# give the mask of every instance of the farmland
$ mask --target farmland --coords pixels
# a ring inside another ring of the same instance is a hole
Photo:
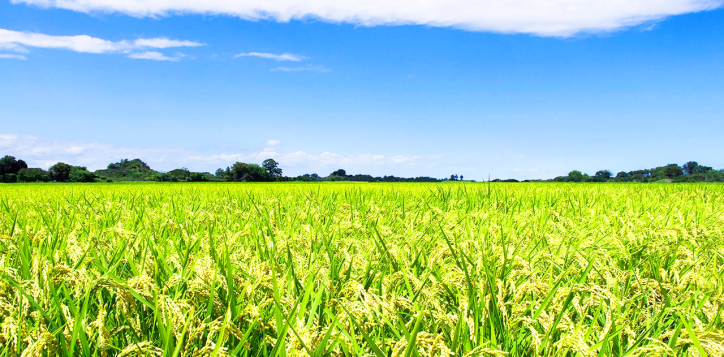
[[[377,356],[724,356],[724,274],[724,186],[717,184],[599,184],[542,183],[520,184],[454,183],[387,184],[345,183],[302,184],[21,184],[0,186],[0,356],[293,356],[322,355]]]

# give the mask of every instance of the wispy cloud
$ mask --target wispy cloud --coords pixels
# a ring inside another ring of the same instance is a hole
[[[25,48],[16,44],[12,43],[4,43],[0,42],[0,50],[5,50],[20,53],[28,53],[29,51]]]
[[[244,57],[256,57],[268,59],[272,59],[278,61],[289,61],[298,62],[307,58],[305,57],[289,53],[279,54],[266,53],[254,52],[249,52],[247,53],[241,53],[235,56],[235,58]]]
[[[163,37],[158,38],[144,39],[138,39],[133,42],[135,48],[154,48],[163,49],[167,48],[190,47],[195,47],[204,46],[204,44],[192,41],[184,40],[174,40]]]
[[[218,163],[220,164],[237,161],[260,162],[268,158],[272,158],[284,165],[297,166],[301,165],[308,166],[326,167],[345,166],[374,166],[390,164],[394,164],[411,163],[422,158],[421,156],[405,156],[399,155],[393,156],[389,156],[374,154],[368,154],[346,155],[329,152],[324,152],[320,154],[312,154],[302,151],[286,152],[282,152],[269,148],[264,150],[252,153],[222,154],[189,156],[189,160],[201,162]]]
[[[69,164],[85,166],[92,170],[104,168],[111,162],[116,162],[124,158],[134,158],[139,157],[158,167],[169,166],[174,168],[183,166],[182,159],[190,154],[185,150],[173,148],[141,148],[123,147],[95,142],[73,141],[51,138],[42,138],[10,134],[0,134],[0,152],[15,156],[26,161],[32,167],[39,167],[46,168],[58,162],[64,162]]]
[[[105,168],[108,164],[126,158],[141,158],[155,169],[165,171],[185,166],[192,170],[213,172],[216,168],[229,166],[238,161],[252,163],[261,163],[264,159],[272,158],[279,162],[287,174],[292,175],[317,172],[324,175],[336,169],[343,168],[356,173],[369,173],[373,171],[394,174],[399,169],[413,167],[420,163],[430,163],[430,157],[400,155],[362,154],[343,154],[328,152],[316,154],[303,151],[282,151],[275,148],[278,144],[278,140],[269,140],[264,148],[257,151],[229,153],[221,152],[212,149],[202,152],[187,149],[173,148],[148,148],[126,147],[95,142],[76,141],[9,134],[0,134],[0,152],[15,156],[24,160],[32,167],[46,168],[58,162],[64,162],[69,164],[85,166],[92,170]]]
[[[22,32],[3,29],[0,29],[0,49],[5,49],[21,53],[27,53],[27,47],[70,50],[81,53],[103,54],[116,53],[130,53],[136,50],[141,50],[155,48],[162,49],[176,47],[194,47],[203,46],[204,44],[192,41],[172,40],[164,37],[147,39],[139,39],[132,41],[112,41],[85,35],[65,36],[59,36],[28,32]]]
[[[142,59],[158,61],[170,61],[175,62],[180,60],[184,56],[180,54],[175,57],[168,57],[163,54],[159,52],[151,51],[146,52],[129,54],[128,57],[134,59]]]
[[[167,16],[175,14],[220,14],[249,19],[271,19],[282,22],[298,19],[313,18],[336,23],[349,23],[366,26],[411,24],[441,27],[452,27],[467,30],[506,33],[524,33],[545,36],[570,36],[583,32],[591,33],[612,31],[666,18],[671,16],[714,9],[722,6],[722,0],[633,0],[623,1],[601,0],[525,0],[509,1],[487,0],[399,0],[395,1],[383,0],[268,0],[264,1],[198,0],[177,1],[159,0],[130,1],[126,0],[11,0],[11,2],[61,8],[88,13],[97,11],[125,13],[134,16]]]
[[[12,31],[10,30],[0,29],[0,43],[41,48],[46,48],[65,49],[85,53],[112,53],[129,51],[134,47],[125,41],[114,42],[85,35],[69,36],[55,36],[37,33]]]
[[[308,65],[310,66],[290,67],[280,67],[274,68],[270,71],[294,72],[316,72],[323,73],[330,72],[329,68],[319,65]]]
[[[0,54],[0,59],[10,59],[25,60],[27,59],[26,56],[22,55],[8,54]]]

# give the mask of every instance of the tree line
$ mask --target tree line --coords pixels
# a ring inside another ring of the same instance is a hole
[[[422,182],[463,181],[465,176],[454,174],[449,178],[441,179],[425,176],[410,178],[391,176],[374,176],[366,174],[349,175],[344,169],[336,170],[326,176],[321,176],[315,173],[290,177],[284,176],[279,163],[272,159],[267,159],[260,164],[237,162],[230,166],[216,170],[214,174],[206,172],[193,172],[185,168],[162,172],[151,169],[149,165],[139,159],[124,159],[118,162],[109,164],[106,169],[90,172],[86,167],[70,165],[62,162],[54,165],[45,170],[38,168],[29,168],[26,161],[7,155],[0,159],[0,182],[8,183],[19,182],[112,182],[135,181],[186,182],[226,182],[323,181],[397,182]],[[573,169],[567,176],[560,176],[550,180],[527,180],[525,181],[580,182],[724,182],[724,170],[718,170],[699,164],[695,161],[690,161],[680,166],[675,163],[650,169],[635,170],[626,172],[622,171],[615,175],[609,170],[599,170],[592,176]],[[514,179],[496,179],[492,182],[520,182]]]
[[[12,156],[4,156],[0,161],[0,182],[8,183],[19,182],[112,182],[135,181],[182,182],[262,182],[285,181],[355,181],[378,182],[434,182],[442,181],[431,177],[406,178],[391,176],[376,177],[364,174],[348,175],[344,169],[337,170],[324,177],[315,173],[291,177],[285,177],[279,163],[272,159],[265,160],[260,164],[237,162],[230,166],[216,170],[214,174],[206,172],[193,172],[184,167],[166,172],[161,172],[151,169],[149,165],[139,159],[124,159],[118,162],[109,164],[107,168],[91,172],[84,166],[74,166],[64,163],[58,163],[50,167],[47,171],[40,168],[29,168],[25,161],[17,159]]]
[[[94,173],[89,172],[86,167],[69,165],[64,163],[58,163],[50,167],[47,171],[40,168],[29,168],[25,161],[19,160],[12,156],[5,156],[0,159],[0,182],[8,183],[17,182],[46,182],[50,181],[61,182],[95,182],[97,177]]]
[[[711,167],[702,165],[695,161],[690,161],[680,166],[677,164],[670,164],[650,169],[644,169],[629,171],[627,172],[623,171],[619,172],[615,175],[609,170],[599,170],[592,176],[577,170],[572,171],[566,176],[558,176],[551,181],[560,182],[724,182],[724,170],[717,170]]]

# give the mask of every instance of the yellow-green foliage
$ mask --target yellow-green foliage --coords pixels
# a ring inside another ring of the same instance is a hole
[[[712,184],[669,185],[607,184],[328,184],[140,184],[118,185],[22,185],[0,186],[0,356],[301,356],[306,355],[441,356],[723,356],[724,186]]]

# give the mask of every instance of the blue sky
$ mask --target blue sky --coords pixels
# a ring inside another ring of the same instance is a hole
[[[328,173],[340,167],[354,174],[449,177],[453,172],[470,179],[505,178],[551,178],[577,168],[591,174],[600,169],[619,171],[692,161],[724,169],[724,11],[717,0],[608,1],[522,0],[510,9],[493,1],[456,0],[447,2],[431,1],[421,9],[416,1],[251,0],[126,1],[118,0],[0,0],[0,154],[12,154],[42,168],[60,161],[96,169],[123,158],[139,157],[161,171],[180,167],[209,172],[237,161],[258,162],[270,156],[280,162],[285,174]]]

